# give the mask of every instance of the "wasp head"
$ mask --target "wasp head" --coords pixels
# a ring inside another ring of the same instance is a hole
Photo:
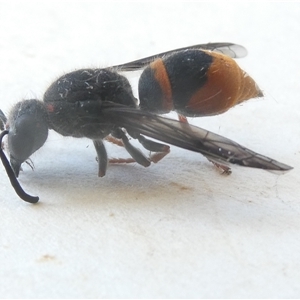
[[[10,153],[10,160],[11,166],[17,178],[18,177],[21,165],[24,162],[37,150],[45,143],[48,135],[48,121],[46,109],[43,102],[33,99],[19,102],[12,109],[7,119],[6,128],[8,131],[8,149]]]

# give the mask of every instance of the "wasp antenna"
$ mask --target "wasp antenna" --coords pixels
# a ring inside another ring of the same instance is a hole
[[[20,185],[14,173],[8,160],[1,147],[0,152],[0,156],[3,164],[6,170],[8,176],[13,187],[20,198],[25,201],[31,203],[37,203],[39,199],[39,197],[30,195],[25,192]],[[8,134],[8,130],[4,130],[0,135],[0,145],[1,145],[3,137],[7,134]]]

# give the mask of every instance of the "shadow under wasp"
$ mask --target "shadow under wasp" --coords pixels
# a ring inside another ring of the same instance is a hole
[[[52,129],[64,136],[92,138],[98,159],[98,174],[101,178],[106,172],[108,161],[103,139],[109,136],[122,141],[125,148],[136,162],[146,167],[153,161],[158,161],[169,152],[169,146],[149,139],[151,138],[189,150],[201,153],[211,161],[225,169],[228,163],[249,167],[281,171],[291,170],[289,166],[254,152],[229,139],[187,123],[186,116],[202,116],[220,114],[237,104],[250,98],[262,96],[262,93],[252,78],[238,66],[232,58],[245,56],[247,52],[244,47],[230,43],[212,43],[197,45],[174,50],[124,64],[102,69],[81,69],[65,74],[52,83],[45,93],[42,101],[35,99],[21,101],[14,105],[7,118],[1,110],[0,118],[3,130],[0,137],[0,144],[6,133],[10,160],[10,164],[1,148],[0,153],[1,158],[13,187],[22,200],[32,203],[37,203],[40,198],[26,194],[17,180],[22,163],[26,162],[32,154],[44,144],[48,136],[48,130]],[[129,80],[118,71],[130,71],[144,69],[139,82],[139,102],[133,95]],[[129,142],[128,135],[138,140],[145,149],[155,153],[153,156],[147,157]],[[175,109],[180,116],[179,121],[163,117],[158,115]]]

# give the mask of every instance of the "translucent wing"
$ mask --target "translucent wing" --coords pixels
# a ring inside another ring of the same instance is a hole
[[[201,128],[174,120],[159,116],[146,112],[131,108],[124,107],[112,106],[104,108],[102,107],[99,116],[101,120],[99,124],[108,123],[124,128],[129,132],[134,132],[192,151],[201,153],[209,159],[215,162],[223,164],[230,163],[248,167],[258,168],[267,170],[284,171],[292,169],[292,167],[257,153],[227,138]],[[93,123],[97,122],[94,118]]]
[[[209,50],[215,52],[221,53],[228,56],[232,58],[241,58],[247,56],[247,50],[242,46],[237,44],[229,43],[223,42],[225,43],[217,43],[199,44],[191,46],[181,48],[161,53],[151,56],[137,60],[123,64],[113,66],[112,68],[116,68],[122,71],[131,71],[138,70],[143,68],[156,59],[161,58],[172,53],[184,50],[191,49],[196,49]]]

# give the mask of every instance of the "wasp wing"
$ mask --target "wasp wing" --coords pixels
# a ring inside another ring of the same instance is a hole
[[[215,52],[221,53],[232,58],[241,58],[247,56],[247,50],[242,46],[237,44],[229,43],[223,42],[225,43],[215,43],[199,44],[191,46],[180,48],[173,50],[161,53],[144,58],[130,62],[118,65],[112,66],[120,71],[133,71],[141,69],[145,67],[150,63],[154,61],[155,59],[165,57],[163,56],[169,55],[175,52],[191,49],[209,50]]]
[[[236,164],[247,167],[258,168],[267,170],[282,171],[286,171],[292,169],[292,167],[257,153],[229,139],[204,129],[185,123],[180,122],[176,120],[158,116],[150,113],[131,108],[119,107],[102,108],[102,114],[108,122],[117,126],[122,127],[129,131],[137,133],[192,151],[201,153],[210,160],[221,164],[228,163]]]

